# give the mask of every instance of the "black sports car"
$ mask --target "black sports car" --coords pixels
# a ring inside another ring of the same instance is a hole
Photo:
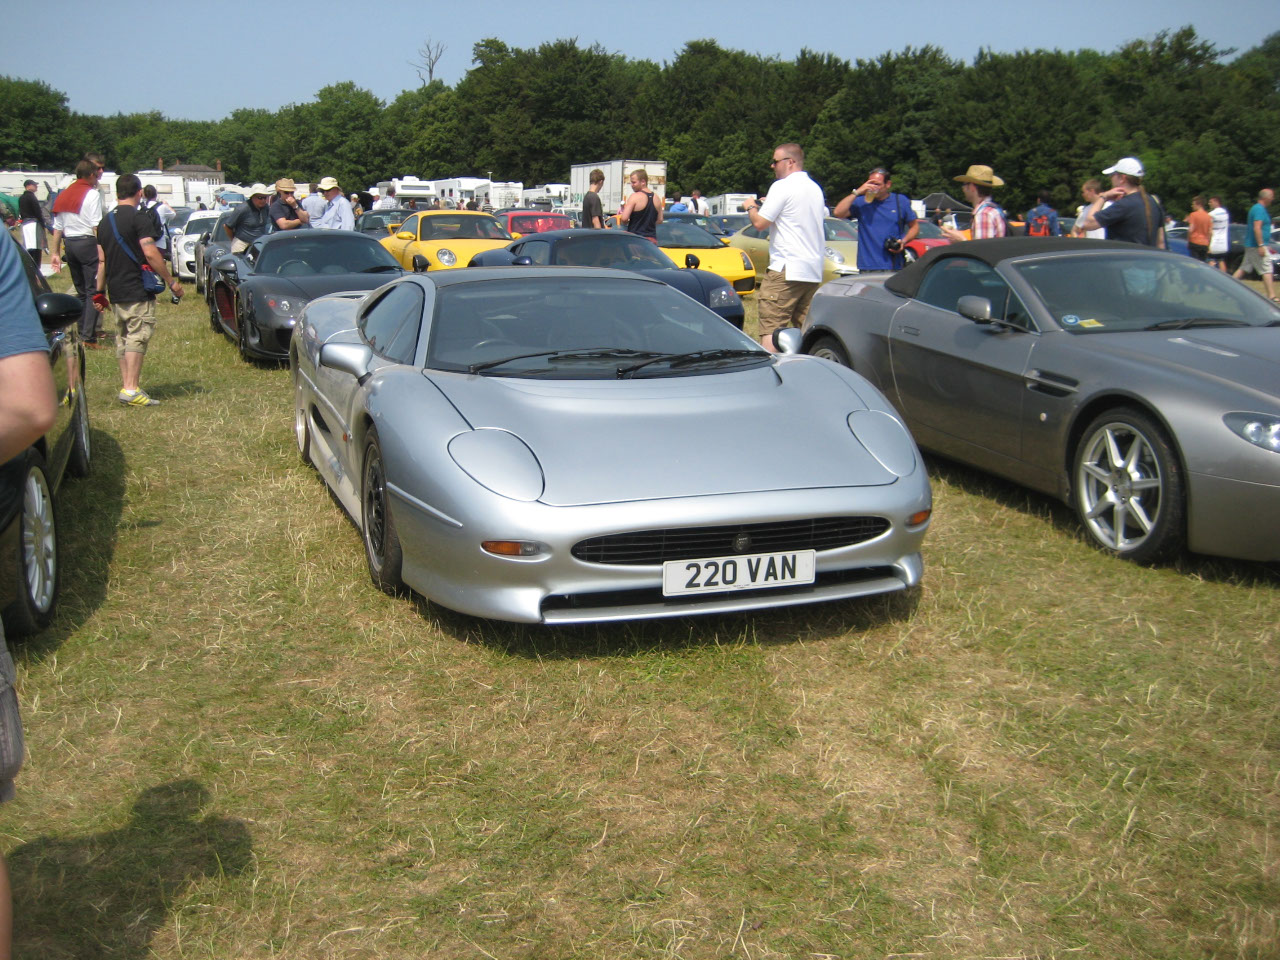
[[[421,212],[406,208],[385,208],[370,210],[355,218],[354,228],[356,232],[367,234],[379,240],[388,236],[406,220],[416,212]]]
[[[293,328],[304,306],[313,298],[342,291],[367,292],[406,272],[374,238],[356,232],[305,229],[272,233],[256,240],[240,254],[228,254],[215,261],[211,292],[211,322],[215,332],[224,332],[235,340],[242,357],[286,360]]]
[[[204,294],[207,301],[210,296],[210,281],[213,262],[230,252],[231,240],[227,237],[225,226],[232,215],[233,210],[222,214],[208,228],[203,228],[194,250],[195,262],[196,292]]]
[[[54,427],[29,448],[0,467],[0,608],[6,633],[19,636],[44,628],[53,618],[60,586],[60,556],[54,499],[65,473],[86,476],[90,466],[89,414],[84,384],[85,357],[76,329],[82,305],[75,296],[50,292],[48,285],[24,251],[18,249],[48,342],[50,364],[59,403]],[[12,242],[0,235],[0,243]]]
[[[481,252],[471,259],[469,266],[505,266],[515,264],[610,267],[640,273],[663,281],[714,311],[741,329],[744,321],[744,310],[741,298],[730,283],[717,274],[697,269],[698,259],[693,255],[686,257],[686,266],[682,269],[653,243],[628,232],[616,230],[571,229],[532,234],[501,248]]]

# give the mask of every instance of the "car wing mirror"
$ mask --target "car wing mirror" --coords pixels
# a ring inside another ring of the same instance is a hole
[[[690,253],[685,255],[685,267],[688,269],[697,269],[700,265],[700,259],[694,254]]]
[[[225,256],[217,261],[214,265],[215,269],[224,275],[229,277],[236,276],[238,272],[236,261],[229,256]]]
[[[411,260],[413,272],[426,272],[429,268],[429,262],[425,255],[419,254],[415,254]]]
[[[77,320],[83,310],[83,306],[78,298],[69,294],[49,292],[40,294],[36,297],[35,305],[43,327],[50,329],[57,329]]]
[[[404,240],[412,240],[416,239],[414,235],[411,231],[400,231],[395,235],[397,239]]]
[[[956,308],[961,315],[979,324],[988,324],[992,322],[992,311],[990,299],[973,295],[967,295],[959,298]]]
[[[516,256],[511,262],[513,266],[528,266],[533,264],[533,260],[529,255]]]
[[[360,343],[327,343],[322,346],[319,355],[319,362],[321,366],[349,374],[360,382],[369,375],[369,367],[374,355],[367,345]]]
[[[798,354],[801,350],[803,335],[799,329],[791,327],[775,330],[773,334],[773,344],[777,352],[784,354]]]

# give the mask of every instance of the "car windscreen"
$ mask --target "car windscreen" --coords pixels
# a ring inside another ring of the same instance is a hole
[[[555,245],[552,258],[553,265],[613,267],[625,269],[676,269],[676,264],[654,244],[639,237],[624,233],[608,233],[600,232],[562,240]]]
[[[1067,332],[1079,334],[1223,326],[1264,326],[1280,322],[1280,309],[1235,280],[1191,258],[1174,255],[1132,254],[1111,250],[1104,256],[1066,256],[1036,259],[1014,264],[1014,270],[1029,284],[1054,320]]]
[[[488,216],[436,214],[421,217],[419,239],[426,241],[468,240],[473,239],[493,240],[512,239],[506,230],[493,218]]]
[[[718,247],[724,245],[707,231],[689,221],[677,221],[665,221],[657,225],[656,230],[657,239],[660,246],[670,248],[701,249]]]
[[[858,241],[858,235],[856,226],[850,222],[834,218],[825,218],[824,223],[824,233],[826,241]]]
[[[437,290],[428,348],[427,368],[495,376],[565,379],[606,379],[704,374],[771,362],[771,355],[725,320],[669,286],[639,278],[560,276],[550,269],[541,275],[448,284]]]
[[[918,229],[917,236],[921,239],[947,239],[939,226],[927,220],[921,219],[917,219]]]
[[[290,236],[285,242],[264,243],[254,271],[257,275],[268,274],[296,277],[361,273],[392,272],[399,269],[397,262],[379,243],[362,235],[329,233],[322,231],[308,231],[299,237]]]
[[[538,213],[527,215],[512,215],[510,219],[511,230],[522,234],[567,229],[571,226],[568,218],[560,215]]]

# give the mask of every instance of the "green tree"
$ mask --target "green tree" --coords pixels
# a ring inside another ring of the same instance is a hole
[[[9,164],[23,163],[42,169],[63,169],[73,165],[83,152],[73,138],[72,114],[67,107],[67,97],[42,82],[0,76],[0,163]]]

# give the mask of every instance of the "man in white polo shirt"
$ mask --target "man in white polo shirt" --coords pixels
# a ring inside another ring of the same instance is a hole
[[[755,229],[769,231],[770,261],[758,295],[759,332],[762,346],[774,352],[773,332],[789,325],[800,326],[805,318],[811,300],[822,280],[825,241],[823,225],[825,206],[822,190],[804,171],[804,152],[797,143],[785,143],[774,148],[771,164],[776,179],[763,202],[747,201],[743,206]]]

